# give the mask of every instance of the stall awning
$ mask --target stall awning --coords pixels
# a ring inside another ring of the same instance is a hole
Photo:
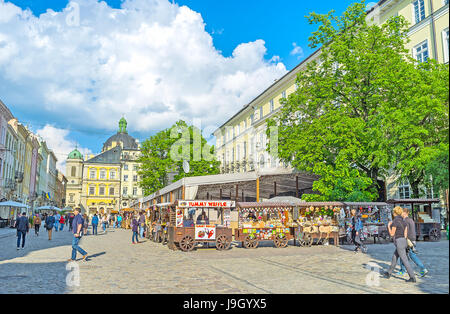
[[[31,207],[25,204],[13,201],[6,201],[4,202],[0,202],[0,206],[12,207],[21,208],[29,208]]]

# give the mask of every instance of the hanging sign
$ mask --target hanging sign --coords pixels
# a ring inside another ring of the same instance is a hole
[[[182,227],[183,225],[183,210],[177,207],[176,210],[176,227]]]
[[[192,207],[203,208],[201,207],[210,208],[215,207],[228,208],[235,207],[235,201],[179,201],[178,206],[181,207]]]
[[[198,240],[215,240],[216,234],[216,226],[214,225],[195,225],[195,239]]]
[[[224,226],[226,227],[230,227],[231,217],[230,209],[228,208],[229,209],[225,209],[223,210],[224,220]]]

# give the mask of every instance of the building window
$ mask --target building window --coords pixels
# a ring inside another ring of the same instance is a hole
[[[126,163],[124,166],[124,170],[128,170],[128,165]]]
[[[100,186],[99,189],[99,195],[105,195],[105,187],[104,186]]]
[[[77,167],[73,166],[71,168],[71,176],[74,177],[76,176],[76,168]]]
[[[137,194],[137,187],[133,187],[133,195],[136,196]]]
[[[254,114],[251,114],[250,116],[250,120],[251,126],[255,121],[254,116],[255,118]]]
[[[114,195],[115,194],[115,190],[114,187],[110,187],[109,190],[109,195]]]
[[[110,171],[110,179],[113,179],[114,181],[115,177],[115,171]]]
[[[247,142],[244,142],[243,145],[243,157],[246,158],[247,152]]]
[[[410,199],[411,195],[411,192],[410,187],[408,182],[403,182],[399,185],[398,189],[399,195],[399,199]]]
[[[90,186],[89,189],[89,195],[94,195],[95,193],[95,186]]]
[[[128,175],[124,175],[124,180],[125,182],[128,181]]]
[[[69,197],[70,202],[74,202],[74,194],[70,194]]]
[[[286,91],[283,91],[281,95],[282,98],[286,98]]]
[[[259,118],[262,119],[263,117],[263,109],[262,105],[259,109]]]
[[[274,101],[272,98],[270,101],[270,112],[273,112],[274,110]]]
[[[96,175],[96,170],[95,169],[91,169],[90,172],[90,179],[95,179]]]
[[[426,62],[428,59],[428,44],[426,39],[425,41],[420,44],[414,48],[414,57],[417,61],[422,62]]]
[[[415,23],[418,23],[424,19],[425,19],[425,13],[424,0],[417,0],[413,2],[414,9]]]
[[[134,165],[133,168],[134,171],[138,171],[138,165]]]
[[[239,162],[240,158],[240,145],[237,145],[237,159]]]
[[[123,195],[127,195],[128,191],[127,192],[127,187],[123,187]]]
[[[102,170],[104,169],[100,170],[99,178],[102,179],[106,179],[106,170]]]
[[[447,29],[443,31],[442,35],[443,39],[444,61],[444,63],[448,63],[449,61],[449,30],[447,27]],[[448,0],[447,3],[448,5]]]
[[[133,175],[133,182],[137,182],[138,180],[138,176],[137,175]]]

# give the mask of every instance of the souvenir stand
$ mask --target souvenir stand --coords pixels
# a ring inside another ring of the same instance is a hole
[[[175,250],[179,249],[185,252],[191,251],[200,243],[207,244],[214,242],[217,250],[226,250],[230,248],[232,240],[231,215],[231,211],[235,206],[235,201],[198,200],[192,201],[179,200],[175,202],[175,211],[170,211],[170,218],[168,230],[168,248]],[[210,219],[214,213],[216,220]]]
[[[333,239],[334,246],[339,246],[340,231],[343,230],[341,219],[343,212],[344,204],[340,202],[306,202],[298,206],[298,213],[295,214],[298,225],[296,229],[295,239],[300,246],[311,246],[315,239],[317,244],[328,244],[329,239]]]
[[[288,241],[294,238],[291,227],[295,227],[292,214],[294,206],[286,203],[280,203],[264,202],[260,203],[250,202],[241,202],[237,204],[239,212],[238,227],[235,231],[235,241],[241,241],[244,248],[256,248],[260,241],[273,241],[277,248],[282,248],[288,246]]]
[[[151,241],[158,243],[167,244],[168,240],[168,228],[170,220],[170,212],[174,212],[174,208],[175,204],[173,203],[162,203],[154,205],[150,215],[151,226],[150,231],[151,229]]]
[[[351,210],[355,209],[359,212],[363,226],[362,238],[366,240],[369,236],[374,238],[374,244],[377,240],[380,244],[380,238],[386,240],[390,239],[387,227],[390,220],[392,220],[391,206],[387,203],[381,202],[345,202],[347,213],[346,221],[345,221],[347,233],[347,239],[350,235],[350,230],[348,229],[351,224]]]

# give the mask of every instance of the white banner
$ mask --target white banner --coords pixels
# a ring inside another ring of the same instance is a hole
[[[181,207],[187,207],[206,208],[215,208],[213,207],[228,208],[235,207],[235,201],[202,201],[198,200],[200,201],[179,201],[178,206]]]

